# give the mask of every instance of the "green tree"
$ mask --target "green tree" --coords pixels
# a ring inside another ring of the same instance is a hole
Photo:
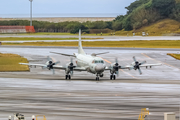
[[[180,3],[176,4],[175,8],[173,8],[172,13],[170,16],[172,18],[178,21],[180,21]]]
[[[132,10],[134,10],[140,6],[149,2],[151,0],[136,0],[136,1],[132,3],[127,7],[124,7],[129,11],[127,13],[128,15],[134,11]]]
[[[123,29],[122,24],[122,22],[120,21],[116,21],[112,23],[112,29],[118,31],[118,30],[122,30]]]
[[[163,16],[167,17],[172,13],[172,9],[175,7],[176,1],[174,0],[152,0],[152,7],[158,10],[161,16]]]

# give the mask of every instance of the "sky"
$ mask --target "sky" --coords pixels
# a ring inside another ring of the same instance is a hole
[[[118,15],[122,15],[126,14],[127,10],[125,8],[135,1],[136,0],[33,0],[33,17],[115,17]],[[30,4],[29,0],[0,0],[0,18],[8,18],[25,17],[29,17],[30,13]]]

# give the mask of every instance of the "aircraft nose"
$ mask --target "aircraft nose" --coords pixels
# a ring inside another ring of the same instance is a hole
[[[103,64],[97,64],[95,68],[95,71],[98,72],[103,72],[104,71],[104,67]]]

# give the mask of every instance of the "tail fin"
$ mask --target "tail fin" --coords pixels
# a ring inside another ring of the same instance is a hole
[[[82,47],[81,38],[81,28],[79,31],[79,41],[78,50],[78,54],[85,54],[85,53]]]

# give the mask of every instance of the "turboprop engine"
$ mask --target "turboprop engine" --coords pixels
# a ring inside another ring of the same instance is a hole
[[[73,59],[71,57],[71,61],[68,65],[67,63],[66,74],[67,74],[71,73],[69,74],[73,75],[73,69],[77,66],[74,66],[73,61]]]
[[[120,66],[119,65],[117,57],[115,60],[115,63],[111,64],[111,72],[110,70],[111,74],[115,74],[114,73],[118,75],[119,75],[119,69],[122,67]]]
[[[48,55],[48,59],[47,57],[48,61],[46,63],[47,66],[43,68],[47,68],[48,70],[52,70],[53,74],[55,74],[55,72],[53,68],[53,66],[59,63],[60,63],[60,61],[54,62],[52,60]]]
[[[136,60],[135,55],[133,58],[134,62],[132,64],[134,70],[137,70],[138,68],[139,73],[142,74],[142,72],[140,68],[140,66],[146,63],[146,61],[141,62],[141,63]]]

